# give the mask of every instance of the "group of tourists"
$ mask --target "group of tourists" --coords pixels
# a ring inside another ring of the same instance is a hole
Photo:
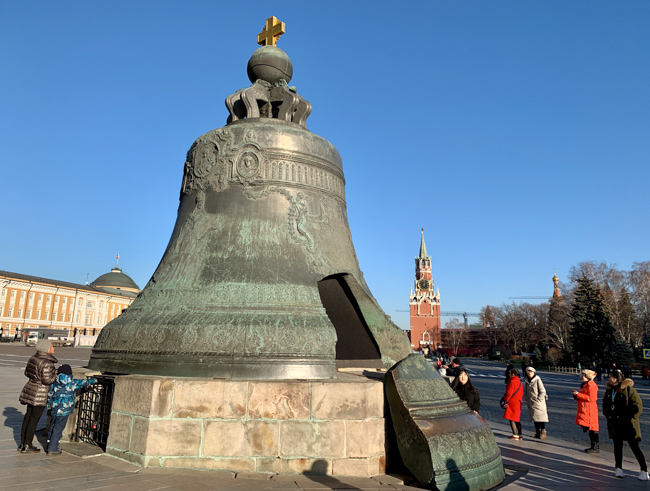
[[[626,477],[622,468],[623,450],[623,442],[627,441],[641,468],[637,479],[644,481],[650,480],[644,456],[638,445],[641,440],[639,418],[643,409],[642,401],[634,386],[634,380],[627,378],[619,369],[614,369],[609,372],[605,395],[602,401],[602,411],[607,421],[608,437],[613,440],[615,461],[615,476],[619,478]],[[544,385],[535,368],[531,366],[525,368],[523,384],[518,369],[509,364],[505,373],[505,392],[499,403],[504,410],[504,418],[509,421],[512,431],[511,440],[520,440],[524,439],[521,422],[521,412],[524,398],[526,403],[530,420],[534,423],[535,433],[530,437],[544,441],[547,437],[546,425],[549,421],[547,409],[547,395]],[[598,374],[593,370],[587,369],[581,371],[581,384],[579,388],[572,391],[573,397],[577,402],[577,413],[575,421],[589,437],[590,447],[584,450],[590,454],[600,454],[598,411],[598,386],[594,380]],[[466,370],[456,358],[453,363],[456,374],[451,386],[461,400],[466,401],[471,410],[478,414],[480,407],[479,393]]]
[[[94,378],[82,380],[74,379],[70,365],[64,364],[56,368],[55,363],[59,362],[54,356],[55,348],[50,340],[42,339],[36,343],[36,353],[29,359],[25,371],[25,376],[29,379],[19,395],[19,402],[26,406],[26,413],[23,420],[21,431],[21,440],[17,450],[21,453],[37,453],[41,450],[33,445],[33,440],[37,425],[45,409],[48,409],[49,420],[47,434],[47,442],[45,449],[48,455],[60,455],[59,443],[66,425],[68,417],[74,410],[76,390],[97,382]]]
[[[544,385],[536,372],[535,368],[531,366],[527,367],[524,376],[524,384],[520,381],[519,372],[514,366],[507,366],[505,379],[506,387],[504,395],[499,403],[504,410],[504,418],[510,422],[512,434],[508,439],[519,440],[524,439],[521,422],[521,410],[524,398],[527,404],[530,419],[535,424],[535,434],[530,436],[539,439],[547,439],[546,425],[548,418],[546,402],[548,398]]]

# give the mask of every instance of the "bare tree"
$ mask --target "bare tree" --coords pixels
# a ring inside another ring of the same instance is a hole
[[[570,351],[571,346],[570,342],[571,326],[569,316],[569,310],[564,302],[562,298],[555,297],[551,299],[548,309],[547,324],[546,332],[548,341],[556,347],[565,352]]]
[[[500,331],[497,329],[494,310],[499,308],[497,307],[492,307],[488,305],[481,308],[480,313],[484,326],[484,334],[488,341],[490,347],[498,345],[500,340]]]
[[[447,329],[447,337],[449,346],[454,354],[457,354],[460,348],[467,345],[469,338],[469,333],[467,328],[456,319],[449,319],[445,324],[445,329]]]
[[[636,315],[641,331],[645,333],[650,327],[650,261],[632,263],[632,269],[629,274],[629,285],[631,292],[632,301],[636,311]]]
[[[502,335],[503,340],[512,348],[513,353],[519,352],[524,335],[524,331],[523,326],[524,322],[520,310],[514,302],[510,304],[503,303],[498,309],[495,309],[495,318],[496,324]]]
[[[629,294],[626,287],[622,286],[620,293],[620,297],[618,303],[619,310],[617,319],[618,323],[618,333],[627,344],[634,346],[638,346],[642,345],[643,339],[643,329],[637,320],[637,316]]]

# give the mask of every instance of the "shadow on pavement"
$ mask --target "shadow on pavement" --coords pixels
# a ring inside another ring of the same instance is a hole
[[[24,414],[20,412],[15,408],[11,407],[6,407],[3,411],[3,416],[5,417],[4,426],[8,427],[12,429],[14,439],[17,446],[20,442],[20,439],[22,423],[24,416]]]
[[[308,471],[303,472],[303,475],[313,481],[313,482],[321,484],[325,486],[329,486],[329,489],[342,489],[361,490],[361,488],[346,485],[343,489],[341,485],[341,481],[330,475],[324,475],[328,470],[329,465],[327,461],[319,459],[313,463],[311,469]]]

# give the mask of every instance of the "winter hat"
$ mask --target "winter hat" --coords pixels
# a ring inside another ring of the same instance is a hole
[[[71,377],[72,377],[72,370],[70,365],[68,364],[62,364],[57,370],[58,373],[61,374],[65,374]]]
[[[581,372],[587,378],[590,380],[592,380],[595,378],[596,374],[596,372],[592,370],[586,369]]]
[[[526,368],[527,373],[529,371],[535,373],[536,373],[536,371],[534,367],[530,366]]]
[[[51,341],[47,339],[41,339],[36,343],[35,347],[37,351],[41,351],[45,353],[47,353],[50,349],[52,345]]]
[[[609,376],[615,379],[617,384],[622,382],[624,377],[623,377],[622,373],[618,370],[613,370],[610,374]]]

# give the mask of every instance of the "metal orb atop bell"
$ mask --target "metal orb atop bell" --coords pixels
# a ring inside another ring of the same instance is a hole
[[[90,357],[89,368],[111,373],[251,379],[335,379],[337,366],[389,367],[410,353],[410,344],[404,332],[392,323],[375,301],[360,271],[348,223],[345,196],[345,181],[340,154],[330,142],[308,131],[305,123],[312,110],[311,104],[287,86],[294,69],[285,52],[274,45],[285,26],[274,18],[269,32],[261,32],[263,46],[254,52],[247,66],[252,85],[225,98],[229,114],[226,126],[206,133],[193,142],[185,161],[177,220],[168,245],[152,278],[132,305],[103,329]]]
[[[292,78],[293,74],[293,65],[287,54],[281,49],[275,46],[264,46],[257,49],[252,55],[248,62],[247,71],[249,79],[252,83],[259,79],[263,80],[272,84],[275,84],[283,80],[288,84]]]

